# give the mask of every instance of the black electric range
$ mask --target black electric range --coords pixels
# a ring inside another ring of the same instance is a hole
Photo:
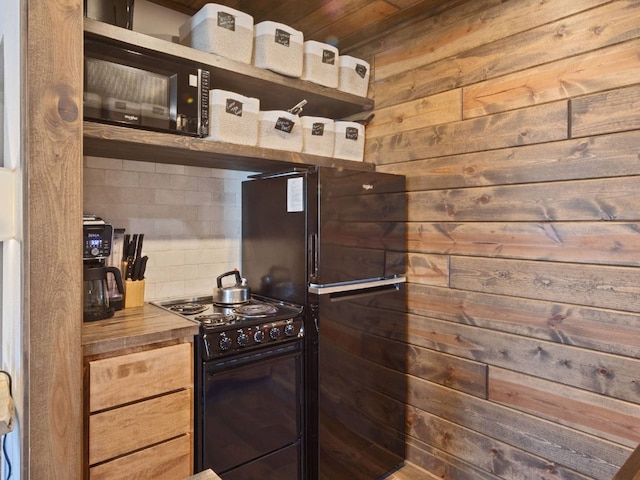
[[[213,303],[213,296],[207,296],[176,299],[152,303],[199,324],[203,359],[208,360],[222,356],[231,355],[243,351],[269,347],[276,343],[287,341],[304,336],[303,319],[303,307],[262,296],[253,295],[247,302],[230,305]]]
[[[272,299],[253,295],[247,303],[233,305],[215,305],[210,297],[171,300],[154,304],[200,324],[200,333],[195,337],[194,361],[194,472],[211,468],[224,480],[243,480],[257,478],[273,480],[300,480],[303,470],[303,387],[304,383],[303,350],[304,346],[303,307]]]

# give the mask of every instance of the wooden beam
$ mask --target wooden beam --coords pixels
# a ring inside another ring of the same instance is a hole
[[[24,427],[23,474],[32,479],[78,479],[82,477],[82,360],[81,349],[82,301],[81,217],[82,211],[82,73],[83,51],[82,2],[78,0],[61,0],[54,2],[30,2],[26,11],[25,77],[23,135],[26,185],[25,240],[25,332],[23,349],[28,356],[28,378],[24,379],[29,412],[21,412]]]

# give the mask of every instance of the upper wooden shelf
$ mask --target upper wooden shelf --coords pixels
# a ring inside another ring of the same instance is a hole
[[[83,126],[84,134],[84,155],[131,160],[176,164],[233,170],[260,172],[270,172],[288,169],[294,166],[323,166],[370,171],[375,170],[375,165],[368,163],[330,158],[302,153],[210,141],[195,137],[157,132],[85,121]]]
[[[84,155],[120,158],[124,159],[257,172],[276,171],[302,165],[311,165],[374,171],[376,166],[371,164],[278,150],[211,141],[182,135],[150,131],[89,121],[85,121],[83,127]],[[211,87],[224,89],[260,99],[261,110],[287,110],[303,99],[308,101],[303,114],[338,119],[373,109],[373,101],[298,79],[285,77],[270,71],[108,24],[85,18],[84,23],[85,34],[106,38],[112,42],[130,45],[162,55],[174,56],[194,62],[211,71]]]
[[[167,55],[195,62],[211,72],[211,88],[223,89],[259,99],[261,110],[288,110],[305,98],[308,102],[304,109],[304,115],[319,116],[334,119],[339,119],[373,110],[374,103],[372,99],[361,97],[296,78],[291,78],[247,64],[126,29],[90,19],[84,18],[84,30],[86,34],[107,38],[113,42],[132,45],[162,55]]]

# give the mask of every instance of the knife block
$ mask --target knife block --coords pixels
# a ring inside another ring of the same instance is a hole
[[[125,280],[125,299],[124,306],[125,308],[136,307],[142,306],[144,302],[145,280]]]

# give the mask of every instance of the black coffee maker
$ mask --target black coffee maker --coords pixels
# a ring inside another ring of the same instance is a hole
[[[118,268],[111,266],[106,266],[106,259],[110,256],[113,236],[113,227],[100,218],[93,216],[84,216],[83,221],[83,316],[84,322],[110,318],[116,310],[122,309],[122,301],[124,290],[121,273]],[[118,301],[110,295],[108,281],[109,274],[113,276],[119,294]]]

